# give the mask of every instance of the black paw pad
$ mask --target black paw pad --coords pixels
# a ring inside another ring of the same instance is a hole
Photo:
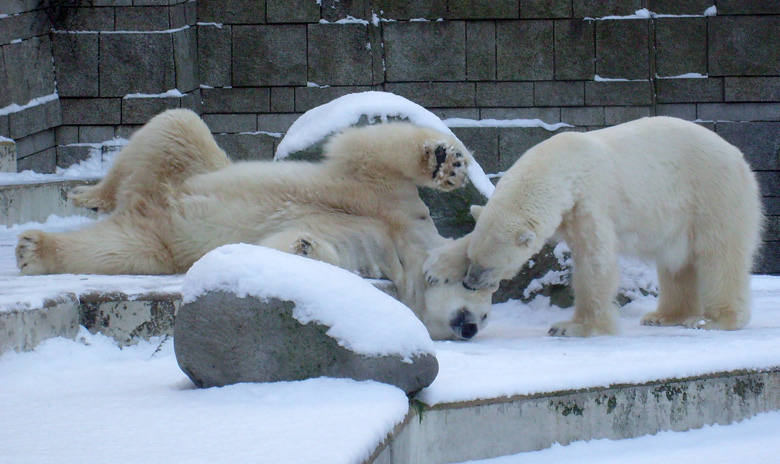
[[[447,152],[445,147],[441,145],[436,147],[434,154],[436,159],[436,167],[432,174],[432,178],[436,178],[441,166],[446,160],[447,156]]]

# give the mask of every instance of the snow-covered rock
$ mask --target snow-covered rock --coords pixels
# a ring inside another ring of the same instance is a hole
[[[225,246],[213,251],[194,264],[186,276],[182,291],[183,303],[176,316],[174,338],[176,356],[181,369],[200,387],[222,386],[242,382],[265,382],[299,380],[323,376],[378,381],[395,385],[409,393],[416,392],[433,382],[439,369],[433,344],[424,326],[409,309],[356,275],[328,264],[262,247],[241,244]]]

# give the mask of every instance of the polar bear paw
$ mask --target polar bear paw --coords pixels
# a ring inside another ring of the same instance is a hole
[[[17,261],[17,265],[22,275],[38,275],[47,273],[47,269],[41,254],[43,247],[43,242],[45,239],[45,233],[37,230],[31,230],[23,233],[19,236],[17,245],[15,251]]]
[[[642,317],[641,324],[647,326],[665,327],[676,326],[681,326],[689,328],[698,329],[716,328],[714,321],[709,318],[702,316],[688,316],[686,317],[665,315],[657,311],[653,311]]]
[[[468,269],[468,260],[465,254],[454,253],[449,246],[445,245],[436,249],[432,250],[423,265],[423,271],[426,280],[429,284],[434,285],[441,283],[447,284],[456,281],[463,280]]]
[[[558,337],[589,337],[592,333],[592,329],[583,324],[571,321],[554,323],[547,333],[551,336]]]
[[[467,180],[467,170],[468,160],[465,155],[452,146],[441,143],[426,145],[425,150],[427,161],[427,169],[436,188],[443,191],[449,191],[461,187]]]
[[[71,190],[68,194],[68,198],[74,205],[86,208],[103,213],[108,212],[114,209],[115,205],[111,202],[101,197],[97,194],[98,190],[98,186],[79,186]]]

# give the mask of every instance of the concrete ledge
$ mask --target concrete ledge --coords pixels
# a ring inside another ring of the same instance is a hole
[[[491,399],[477,402],[446,404],[430,407],[413,399],[409,415],[366,463],[387,464],[448,463],[502,456],[543,449],[557,443],[565,445],[575,441],[597,439],[620,439],[631,438],[667,430],[683,431],[713,424],[727,424],[748,418],[758,413],[780,409],[780,367],[769,371],[755,372],[741,371],[717,373],[704,377],[665,380],[639,385],[615,385],[611,387],[549,393],[530,396]]]
[[[55,301],[48,300],[42,308],[0,311],[0,354],[8,350],[28,351],[33,349],[41,342],[49,338],[61,336],[74,338],[78,331],[79,325],[79,319],[78,300],[73,295],[65,295]]]
[[[76,214],[93,217],[98,216],[93,212],[82,207],[77,207],[67,201],[67,193],[76,186],[93,184],[97,181],[73,180],[75,181],[61,181],[16,185],[0,185],[0,216],[3,225],[8,226],[34,221],[43,223],[52,213],[63,217]]]

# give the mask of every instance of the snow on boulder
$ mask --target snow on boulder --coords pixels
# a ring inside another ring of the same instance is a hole
[[[403,119],[420,126],[434,129],[457,138],[441,119],[423,107],[403,97],[388,92],[374,91],[348,94],[312,109],[300,116],[291,126],[279,144],[275,156],[275,160],[281,160],[294,153],[301,152],[318,143],[335,133],[357,124],[365,117],[370,124],[375,121],[386,122],[391,119]],[[478,163],[474,161],[468,165],[468,177],[480,193],[489,199],[495,188]]]
[[[266,382],[300,380],[321,376],[378,381],[394,385],[411,394],[431,384],[439,371],[433,344],[424,326],[408,308],[358,276],[332,265],[258,246],[237,244],[224,246],[209,253],[193,265],[186,276],[182,290],[183,304],[175,317],[174,344],[179,366],[198,387],[222,386],[242,382]]]

